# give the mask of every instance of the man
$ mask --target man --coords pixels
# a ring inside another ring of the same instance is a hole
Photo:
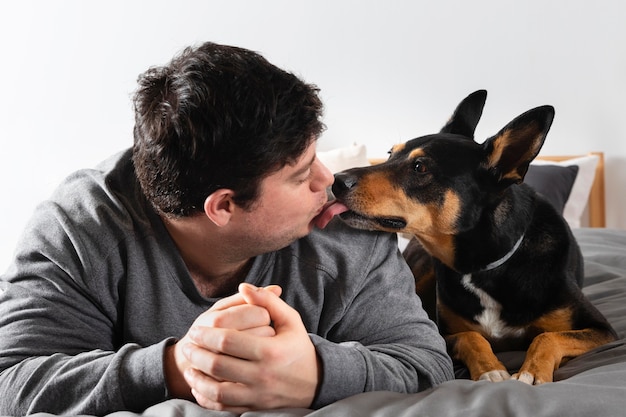
[[[320,407],[350,395],[370,390],[418,391],[452,378],[451,362],[434,325],[429,321],[413,291],[413,280],[390,235],[353,230],[330,218],[324,209],[333,176],[315,157],[315,143],[323,129],[318,89],[273,66],[255,52],[208,43],[184,51],[166,66],[151,69],[141,76],[134,101],[136,116],[134,148],[113,157],[94,170],[84,170],[70,176],[36,212],[17,248],[15,260],[0,282],[0,414],[26,414],[40,411],[61,414],[103,414],[119,410],[140,410],[170,398],[190,399],[209,409],[238,411],[286,407]]]

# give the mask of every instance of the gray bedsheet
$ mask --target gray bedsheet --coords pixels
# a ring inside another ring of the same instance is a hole
[[[529,386],[517,381],[508,381],[499,383],[475,382],[463,379],[447,382],[436,388],[417,394],[401,394],[385,392],[372,392],[348,398],[318,410],[294,409],[243,413],[245,417],[342,416],[440,416],[487,417],[524,416],[611,417],[626,416],[626,231],[582,228],[574,231],[585,257],[585,292],[591,300],[609,320],[619,334],[620,340],[604,346],[570,361],[555,372],[555,382],[537,386]],[[154,406],[139,414],[124,412],[112,413],[109,417],[155,416],[162,417],[176,416],[195,417],[236,416],[231,413],[207,411],[190,402],[179,400],[172,400]],[[514,366],[522,361],[523,355],[519,352],[509,352],[500,356],[507,365]],[[39,413],[40,417],[50,415]]]

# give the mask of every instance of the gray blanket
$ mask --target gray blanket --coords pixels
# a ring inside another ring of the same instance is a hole
[[[585,292],[590,299],[608,319],[619,334],[620,340],[604,346],[570,361],[555,372],[555,382],[537,386],[529,386],[516,380],[497,383],[477,382],[461,379],[445,383],[436,388],[417,394],[401,394],[386,392],[372,392],[351,397],[317,410],[295,409],[243,413],[245,417],[342,416],[387,416],[391,417],[414,416],[461,416],[465,417],[482,416],[521,416],[614,417],[626,415],[626,231],[603,229],[578,229],[574,231],[585,257]],[[151,407],[140,414],[125,412],[112,413],[108,417],[156,416],[161,417],[177,416],[192,417],[236,416],[232,413],[207,411],[190,402],[179,400],[171,400]],[[523,352],[507,352],[500,357],[510,367],[516,367],[523,360]],[[41,413],[36,416],[51,416]]]

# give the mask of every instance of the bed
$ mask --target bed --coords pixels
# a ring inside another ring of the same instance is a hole
[[[544,162],[536,163],[561,168],[576,166],[574,177],[566,181],[548,176],[566,173],[558,169],[539,169],[536,187],[542,181],[550,185],[541,191],[547,194],[562,186],[563,182],[569,183],[569,190],[558,190],[562,195],[565,191],[564,211],[571,203],[567,215],[580,217],[567,218],[581,247],[585,261],[584,292],[613,325],[619,336],[618,340],[571,360],[555,372],[555,382],[537,386],[530,386],[517,381],[508,381],[497,383],[469,381],[463,367],[458,370],[456,379],[429,390],[415,394],[405,394],[386,392],[370,392],[347,398],[318,410],[292,409],[243,413],[245,417],[340,416],[464,416],[542,416],[593,417],[626,415],[626,231],[604,228],[604,188],[603,155],[599,153],[566,157],[541,157]],[[154,416],[177,416],[194,417],[233,416],[238,414],[207,411],[191,402],[180,400],[171,400],[156,405],[139,414],[127,412],[112,413],[109,417]],[[523,352],[506,352],[498,356],[511,369],[518,367],[523,359]],[[334,172],[343,168],[328,164]],[[582,195],[585,201],[572,201]],[[359,163],[351,160],[353,166]],[[365,158],[365,163],[373,162]]]

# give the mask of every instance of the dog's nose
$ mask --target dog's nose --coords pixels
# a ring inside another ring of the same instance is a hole
[[[349,190],[354,187],[357,183],[357,177],[353,175],[343,172],[334,174],[334,179],[335,177],[334,183],[332,187],[332,190],[335,196],[339,196],[344,194]]]

